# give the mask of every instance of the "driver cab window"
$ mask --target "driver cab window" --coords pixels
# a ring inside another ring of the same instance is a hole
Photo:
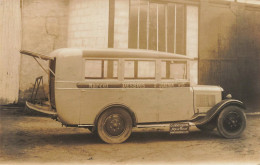
[[[161,78],[164,79],[187,79],[187,62],[185,61],[162,61],[161,64]]]

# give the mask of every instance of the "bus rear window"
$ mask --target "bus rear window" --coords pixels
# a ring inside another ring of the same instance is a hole
[[[85,63],[85,78],[88,79],[96,78],[105,79],[114,79],[118,77],[118,61],[116,60],[86,60]]]
[[[161,64],[161,75],[162,79],[187,79],[187,62],[179,61],[162,61]]]

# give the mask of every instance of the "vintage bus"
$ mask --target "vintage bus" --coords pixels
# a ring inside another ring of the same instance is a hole
[[[246,127],[245,105],[240,101],[229,97],[222,99],[222,88],[218,86],[214,86],[190,85],[190,63],[193,59],[186,56],[169,53],[145,50],[119,49],[77,49],[65,48],[59,49],[46,56],[26,51],[21,51],[21,53],[33,56],[35,59],[38,57],[44,60],[50,60],[49,73],[49,96],[50,104],[48,111],[41,106],[28,102],[26,103],[29,108],[53,115],[59,121],[64,125],[70,127],[85,127],[98,134],[101,139],[107,143],[121,143],[127,140],[131,133],[133,127],[157,127],[162,126],[169,127],[169,133],[188,133],[191,125],[195,125],[200,129],[204,131],[212,130],[217,127],[219,134],[226,138],[236,138],[240,136]]]

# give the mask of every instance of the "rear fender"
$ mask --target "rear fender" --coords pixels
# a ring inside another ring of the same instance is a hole
[[[121,108],[127,111],[130,115],[133,121],[133,126],[136,126],[137,124],[137,119],[134,112],[129,108],[127,106],[120,104],[112,104],[114,105],[110,105],[104,108],[100,111],[96,117],[94,122],[94,126],[93,130],[95,130],[97,125],[98,120],[102,113],[103,113],[108,110],[112,108]]]
[[[241,101],[233,99],[227,99],[223,100],[214,106],[207,112],[206,116],[194,122],[195,125],[202,125],[208,123],[210,121],[220,113],[225,107],[233,105],[233,106],[237,106],[245,110],[246,109],[245,105]]]

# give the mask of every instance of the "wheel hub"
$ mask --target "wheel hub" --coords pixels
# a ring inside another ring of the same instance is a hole
[[[240,115],[235,112],[230,112],[225,118],[223,122],[223,125],[226,130],[231,132],[235,132],[239,130],[240,129],[242,124],[242,120],[240,116]]]
[[[118,114],[112,114],[108,116],[105,121],[105,130],[108,135],[113,136],[118,136],[124,132],[125,128],[125,123],[122,117]]]

